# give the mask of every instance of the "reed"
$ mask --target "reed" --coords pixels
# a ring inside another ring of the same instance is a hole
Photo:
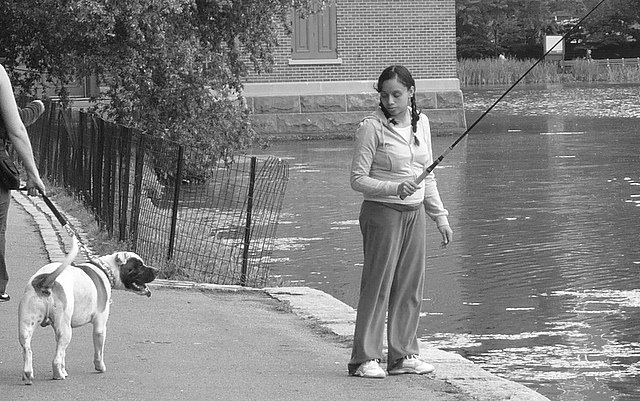
[[[576,82],[593,83],[640,83],[640,58],[636,59],[620,60],[576,60],[572,61],[570,66],[560,67],[557,62],[548,62],[544,61],[538,64],[521,82],[525,84],[551,84]],[[533,59],[524,60],[508,59],[502,60],[496,59],[464,59],[458,61],[457,72],[462,87],[497,85],[512,85],[537,61]]]

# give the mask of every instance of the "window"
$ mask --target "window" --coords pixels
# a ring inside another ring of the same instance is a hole
[[[302,15],[298,12],[294,10],[293,17],[292,52],[290,64],[332,64],[342,62],[338,59],[337,50],[336,23],[337,21],[335,4],[326,4],[317,11],[312,12]]]

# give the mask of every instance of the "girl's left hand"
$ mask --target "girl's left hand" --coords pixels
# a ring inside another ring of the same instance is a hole
[[[449,225],[445,225],[438,227],[438,229],[442,236],[442,246],[445,247],[453,240],[453,232]]]

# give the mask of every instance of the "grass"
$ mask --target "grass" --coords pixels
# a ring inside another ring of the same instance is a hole
[[[529,72],[521,82],[525,84],[593,83],[640,83],[640,60],[632,59],[623,65],[602,63],[585,60],[575,60],[571,68],[560,69],[556,62],[542,62]],[[476,60],[468,59],[458,60],[458,77],[462,87],[493,85],[512,85],[537,61],[533,59],[525,60],[509,59],[503,60],[486,58]]]

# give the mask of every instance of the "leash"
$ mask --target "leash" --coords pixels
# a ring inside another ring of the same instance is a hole
[[[75,238],[89,261],[92,264],[98,268],[107,276],[112,288],[116,286],[116,279],[111,269],[102,262],[84,243],[80,236],[53,203],[48,196],[40,191],[42,198],[51,211],[62,226],[70,236]],[[55,276],[52,280],[46,279],[43,286],[50,287],[55,280]],[[19,190],[23,190],[27,188],[22,188]]]
[[[601,0],[568,31],[549,49],[523,74],[478,118],[475,121],[463,134],[459,137],[429,166],[416,178],[415,183],[418,184],[422,182],[440,163],[453,149],[459,142],[466,137],[469,133],[494,107],[519,83],[524,79],[526,75],[536,67],[539,63],[543,61],[548,54],[559,44],[563,41],[587,19],[598,7],[607,0]],[[407,196],[401,196],[401,199],[405,199]]]
[[[44,201],[52,212],[56,218],[71,237],[76,237],[81,249],[82,249],[89,260],[96,258],[91,251],[84,243],[79,235],[70,224],[67,220],[62,214],[55,206],[48,196],[41,192],[41,195]]]

